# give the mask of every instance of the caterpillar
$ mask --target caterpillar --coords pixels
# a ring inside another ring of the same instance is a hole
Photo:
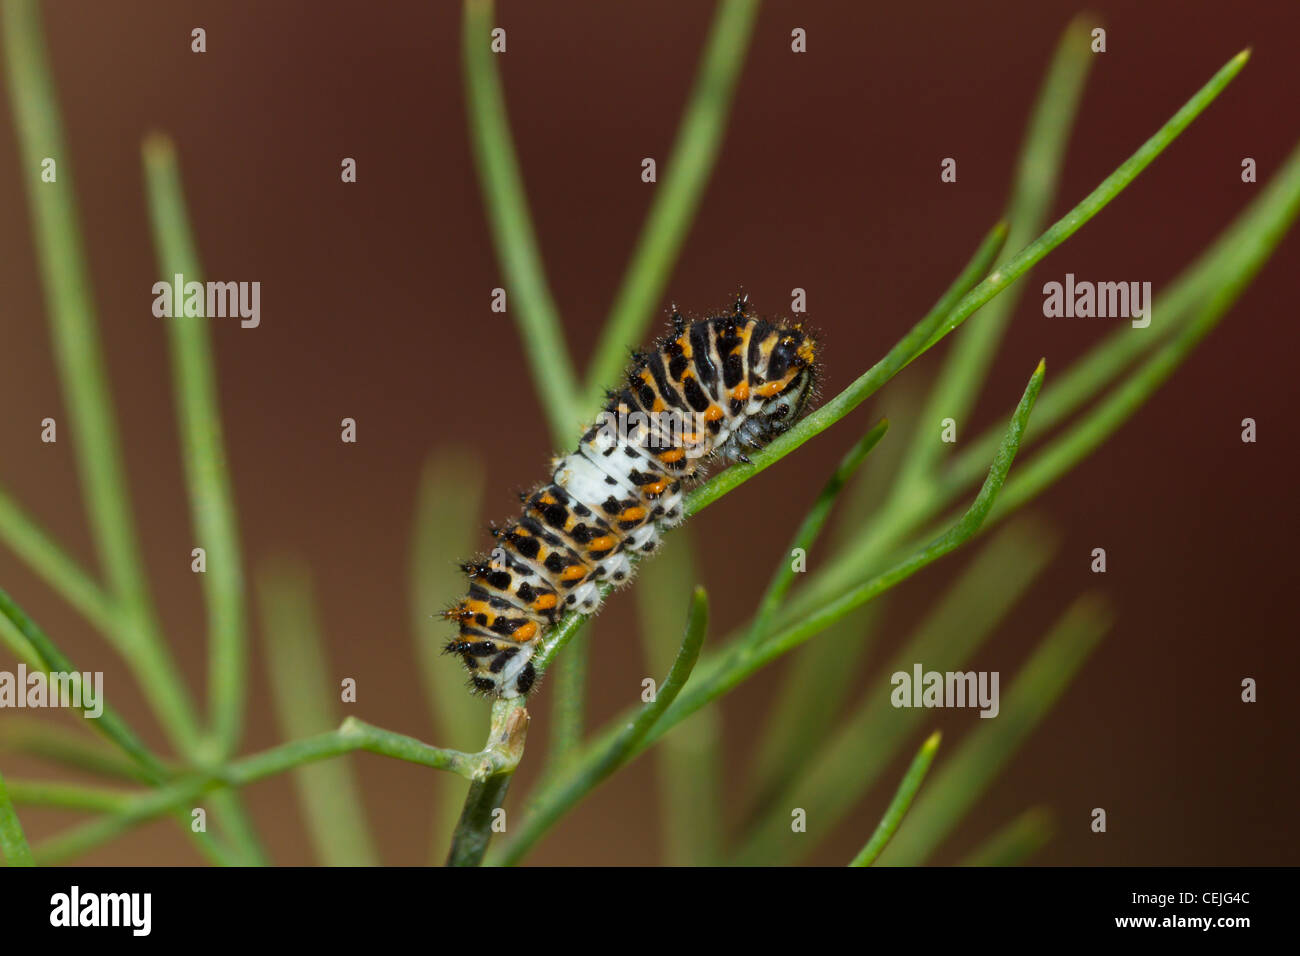
[[[503,527],[489,527],[497,543],[491,554],[460,565],[469,578],[468,594],[443,612],[460,627],[444,651],[462,656],[474,692],[508,698],[529,694],[537,680],[533,659],[548,628],[568,612],[595,613],[602,600],[601,584],[620,586],[632,578],[636,562],[657,550],[662,532],[684,520],[683,487],[703,476],[705,460],[749,461],[745,450],[760,448],[794,424],[815,388],[817,344],[799,323],[770,323],[751,315],[747,296],[741,294],[723,313],[688,321],[672,306],[669,331],[646,352],[634,352],[623,387],[606,392],[606,406],[569,455],[553,460],[550,481],[521,496],[523,515]]]

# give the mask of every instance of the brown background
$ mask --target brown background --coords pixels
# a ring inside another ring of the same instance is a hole
[[[465,445],[488,459],[487,511],[503,518],[551,452],[511,324],[488,311],[489,289],[503,283],[486,229],[466,136],[456,3],[60,3],[45,15],[138,519],[163,620],[194,686],[202,687],[203,625],[160,321],[150,315],[153,262],[138,161],[141,136],[159,128],[176,139],[207,277],[262,281],[262,328],[215,321],[222,409],[248,562],[295,550],[313,564],[335,674],[357,677],[364,695],[354,712],[382,726],[429,738],[409,637],[406,558],[420,464],[435,447]],[[1294,469],[1295,258],[1300,242],[1293,234],[1230,316],[1130,424],[1035,506],[1063,535],[1058,558],[973,666],[1012,673],[1064,604],[1099,580],[1087,572],[1090,549],[1107,547],[1117,623],[1063,700],[936,859],[951,863],[1028,804],[1051,805],[1062,825],[1041,863],[1300,863],[1295,765]],[[810,319],[827,333],[825,395],[839,391],[925,311],[1000,212],[1028,109],[1059,32],[1077,7],[1027,0],[1000,4],[767,3],[762,10],[717,168],[668,290],[680,303],[707,310],[744,282],[759,310],[782,311],[794,286],[808,289]],[[1240,183],[1240,158],[1254,156],[1266,181],[1297,139],[1299,7],[1262,0],[1229,4],[1101,2],[1110,48],[1094,65],[1064,172],[1058,214],[1092,188],[1242,46],[1255,46],[1246,72],[1130,190],[1040,267],[1035,277],[1153,280],[1158,291],[1262,186]],[[654,192],[638,178],[642,156],[666,157],[711,16],[711,4],[503,3],[510,52],[501,60],[514,130],[544,257],[577,361],[585,362]],[[11,114],[0,99],[0,276],[4,315],[0,429],[4,485],[89,567],[94,565],[68,439],[42,446],[37,422],[64,415],[44,318]],[[719,634],[742,619],[762,583],[719,567],[725,546],[775,562],[797,516],[749,523],[764,500],[802,502],[874,413],[867,407],[697,521]],[[651,761],[641,761],[585,803],[532,858],[549,864],[657,862]],[[1046,320],[1030,287],[965,436],[1003,415],[1041,354],[1059,370],[1112,327],[1102,320]],[[0,580],[84,667],[103,668],[117,706],[161,743],[124,671],[83,621],[4,549]],[[368,756],[358,763],[386,862],[421,863],[429,824],[426,771]],[[631,632],[634,600],[621,595],[600,622],[592,707],[601,718],[630,700],[643,669]],[[309,862],[310,852],[287,777],[254,787],[251,802],[277,862]],[[173,826],[160,822],[93,854],[92,862],[193,862],[194,853]],[[729,773],[738,774],[778,675],[763,673],[726,706]],[[879,663],[961,561],[927,571],[899,594],[871,663]],[[817,859],[839,863],[862,842],[889,795],[874,791]],[[276,743],[259,642],[246,750]],[[65,813],[27,811],[24,822],[39,838],[72,821]],[[945,712],[932,721],[958,740],[975,715]],[[339,184],[340,157],[358,158],[359,184]],[[338,420],[359,420],[360,444],[340,445]],[[935,355],[902,375],[918,386],[939,366]],[[1260,680],[1260,703],[1239,703],[1242,676]],[[1088,832],[1091,807],[1108,808],[1110,833]],[[7,756],[5,772],[31,777],[48,770]],[[959,182],[940,184],[938,161],[958,157]],[[791,27],[808,30],[809,53],[789,53]],[[1260,442],[1243,446],[1238,422],[1257,418]],[[207,28],[208,53],[189,53],[189,30]],[[543,692],[533,727],[542,741],[549,702]]]

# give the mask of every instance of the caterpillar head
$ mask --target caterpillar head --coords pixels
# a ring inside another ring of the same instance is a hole
[[[746,451],[760,448],[788,429],[799,419],[815,391],[817,346],[813,338],[799,326],[776,327],[773,331],[776,340],[767,354],[765,365],[759,371],[765,383],[755,387],[751,393],[761,398],[761,405],[754,411],[748,413],[744,421],[718,450],[726,459],[747,461]]]
[[[801,327],[782,328],[767,360],[765,377],[774,388],[775,394],[764,403],[753,417],[759,444],[764,444],[791,427],[801,415],[814,391],[816,370],[816,343]]]

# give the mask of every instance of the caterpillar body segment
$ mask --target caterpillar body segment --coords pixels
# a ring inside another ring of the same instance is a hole
[[[817,344],[799,323],[767,322],[751,315],[743,295],[725,312],[688,322],[673,308],[670,331],[646,353],[635,353],[622,387],[610,391],[604,409],[570,454],[554,460],[550,479],[523,497],[523,514],[503,527],[493,529],[496,544],[489,556],[461,565],[470,580],[467,595],[443,613],[460,627],[445,649],[462,657],[474,691],[507,698],[528,694],[537,679],[532,659],[549,628],[568,612],[594,613],[600,606],[602,585],[623,585],[632,578],[637,563],[657,550],[662,532],[684,520],[684,489],[701,477],[708,460],[740,461],[790,427],[806,406],[815,388]]]

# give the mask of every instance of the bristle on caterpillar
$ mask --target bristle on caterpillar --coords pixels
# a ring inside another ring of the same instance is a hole
[[[606,406],[571,454],[554,460],[550,481],[520,496],[524,513],[504,526],[489,525],[495,544],[490,555],[460,565],[470,580],[468,595],[444,611],[444,617],[459,625],[459,634],[445,649],[462,657],[474,692],[509,698],[528,694],[537,681],[533,658],[548,628],[571,610],[590,615],[601,605],[601,584],[622,585],[631,579],[637,562],[657,550],[662,531],[684,520],[683,487],[702,477],[706,460],[749,461],[745,453],[762,447],[791,426],[807,405],[815,387],[817,344],[799,323],[770,323],[752,316],[747,296],[739,294],[723,313],[688,321],[673,305],[669,313],[669,331],[647,351],[634,351],[622,386],[606,392]]]

